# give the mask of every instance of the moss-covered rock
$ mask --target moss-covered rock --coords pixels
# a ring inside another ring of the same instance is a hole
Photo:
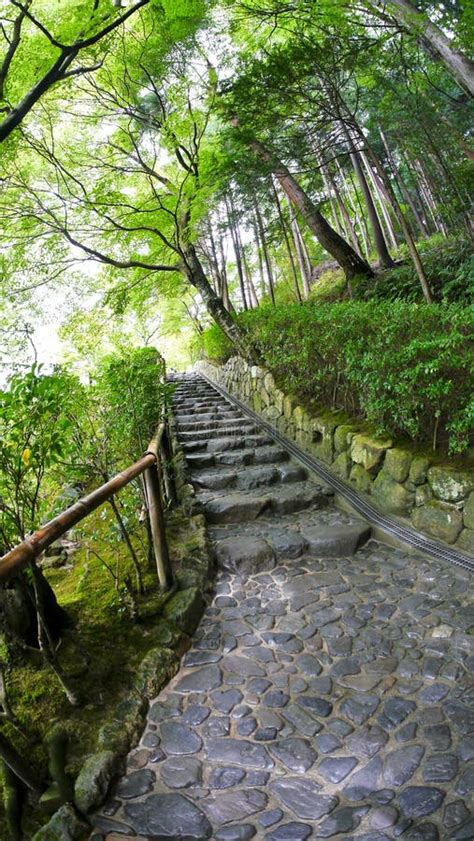
[[[415,508],[412,514],[412,520],[415,527],[421,531],[429,534],[450,544],[454,543],[460,534],[462,527],[462,516],[460,512],[453,507],[439,500],[434,499],[419,508]]]
[[[177,673],[179,666],[179,660],[175,653],[170,649],[165,647],[158,647],[151,650],[146,656],[139,667],[136,678],[136,688],[146,697],[151,698],[157,695],[161,688]]]
[[[403,485],[393,479],[392,475],[386,471],[385,466],[383,470],[379,473],[372,485],[372,496],[382,509],[386,512],[399,515],[404,515],[409,513],[414,501],[414,495],[407,490]]]
[[[397,448],[392,448],[387,451],[384,464],[384,468],[396,482],[402,483],[408,478],[410,467],[412,460],[412,454],[408,451]]]
[[[465,552],[474,556],[474,529],[468,528],[464,528],[461,532],[456,542],[456,547]]]
[[[428,470],[427,477],[435,497],[442,500],[450,502],[456,502],[461,500],[467,496],[474,487],[474,473],[448,465],[434,465]]]
[[[283,413],[286,419],[288,420],[292,417],[294,410],[297,405],[297,399],[290,395],[285,395],[283,403]]]
[[[350,480],[360,492],[370,493],[372,483],[372,479],[369,473],[365,468],[358,464],[353,464],[350,474]]]
[[[352,439],[351,448],[351,457],[354,462],[360,465],[367,470],[372,470],[380,464],[387,449],[393,445],[390,439],[385,440],[372,438],[366,435],[358,434]]]
[[[204,605],[204,601],[200,590],[196,587],[192,587],[177,592],[165,605],[163,613],[166,619],[172,622],[181,630],[189,635],[193,633],[197,626],[203,613]]]
[[[334,449],[336,453],[340,453],[349,449],[351,444],[352,439],[356,433],[356,428],[348,424],[342,424],[335,428],[333,439]]]
[[[466,501],[464,508],[464,513],[463,518],[465,527],[470,529],[474,529],[474,492],[471,493]]]
[[[352,465],[352,461],[348,452],[346,451],[344,452],[340,452],[335,460],[332,465],[332,468],[336,474],[340,476],[346,480],[349,476]]]
[[[425,484],[417,486],[415,491],[415,505],[420,506],[426,504],[429,500],[433,498],[433,494],[431,489],[427,482]]]
[[[77,814],[71,805],[67,804],[61,807],[53,816],[48,823],[37,832],[33,837],[33,841],[79,841],[85,837],[90,828]]]
[[[424,484],[427,480],[427,473],[430,466],[430,461],[428,458],[421,456],[414,456],[410,466],[409,475],[409,480],[416,485]]]
[[[117,770],[118,760],[117,756],[112,750],[105,750],[89,757],[84,764],[75,782],[74,794],[75,802],[79,810],[86,814],[102,803],[106,795],[111,782]]]

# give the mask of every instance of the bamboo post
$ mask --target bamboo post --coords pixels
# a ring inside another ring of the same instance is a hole
[[[160,482],[156,463],[148,468],[145,473],[145,482],[147,490],[149,517],[153,541],[153,545],[157,569],[158,577],[162,589],[166,591],[172,588],[174,582],[169,555],[165,529],[165,523],[162,503]]]
[[[174,473],[172,467],[170,468],[171,459],[172,459],[170,444],[168,436],[165,431],[162,437],[160,445],[160,457],[167,500],[170,506],[174,507],[177,502],[177,497]]]

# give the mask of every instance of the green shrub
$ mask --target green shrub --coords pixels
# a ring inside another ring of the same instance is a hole
[[[474,309],[455,305],[412,304],[400,301],[382,303],[377,301],[325,304],[310,302],[283,307],[263,307],[240,315],[239,320],[248,330],[261,355],[262,363],[271,369],[283,390],[317,401],[328,407],[341,409],[372,424],[377,432],[409,437],[418,441],[449,443],[451,452],[460,452],[468,446],[473,420],[472,394]],[[225,360],[232,351],[213,327],[214,359]]]
[[[448,302],[457,302],[469,305],[474,299],[474,256],[472,252],[472,243],[468,238],[461,236],[448,239],[437,235],[417,244],[429,282],[436,299]],[[414,302],[422,300],[421,288],[413,265],[408,255],[407,249],[405,245],[399,247],[399,257],[404,261],[392,269],[381,272],[373,279],[364,278],[357,289],[356,296],[362,299],[374,299],[383,301],[401,299]]]

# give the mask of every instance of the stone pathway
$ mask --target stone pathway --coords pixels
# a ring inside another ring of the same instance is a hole
[[[474,781],[473,638],[474,612],[468,601],[469,576],[461,570],[375,542],[366,523],[335,508],[330,489],[315,482],[260,430],[206,383],[198,378],[182,380],[175,397],[175,410],[192,480],[206,514],[219,566],[214,595],[178,675],[151,705],[147,727],[139,746],[128,757],[127,769],[95,823],[94,841],[127,839],[188,839],[296,841],[312,838],[421,841],[474,839],[474,819],[470,811]]]

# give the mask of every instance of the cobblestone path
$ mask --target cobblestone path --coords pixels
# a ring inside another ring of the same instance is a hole
[[[470,811],[474,781],[474,692],[469,673],[473,668],[473,611],[469,604],[469,575],[456,568],[372,541],[367,524],[334,508],[330,490],[309,479],[304,470],[202,380],[183,380],[175,396],[175,408],[192,480],[206,512],[219,566],[214,595],[178,675],[151,705],[147,727],[139,746],[129,755],[127,775],[120,780],[96,824],[94,839],[189,839],[293,841],[314,838],[421,841],[474,839],[474,819]]]

